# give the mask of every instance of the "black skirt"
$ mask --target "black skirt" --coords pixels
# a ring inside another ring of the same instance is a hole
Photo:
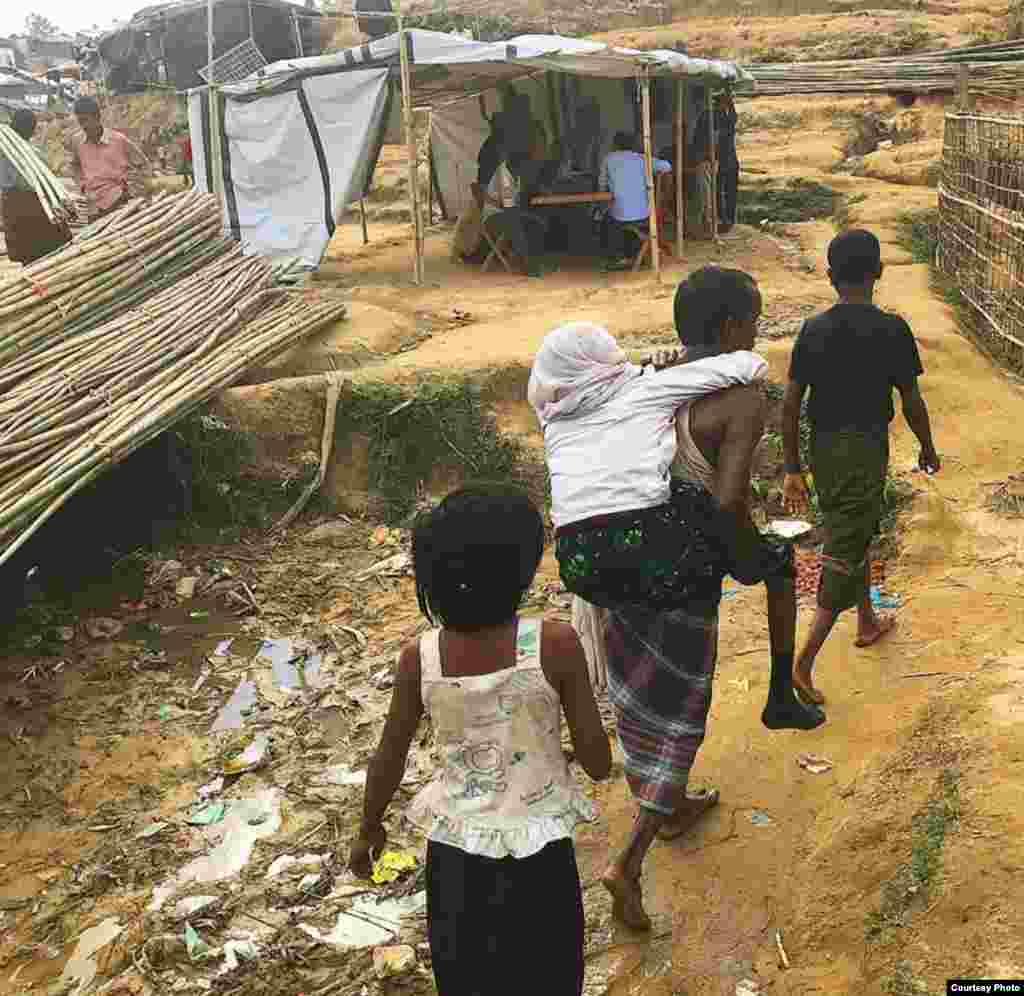
[[[428,928],[437,996],[580,996],[583,985],[584,916],[581,889],[572,841],[568,838],[550,843],[532,857],[494,859],[471,854],[457,848],[432,841],[428,843],[426,871]]]
[[[746,586],[774,577],[794,576],[792,549],[762,538],[752,564],[733,564],[726,533],[731,527],[708,490],[691,482],[672,479],[670,500],[656,507],[589,518],[559,529],[556,535],[556,555],[565,589],[594,605],[611,609],[634,606],[649,610],[685,609],[692,614],[713,614],[718,609],[723,578],[730,574]]]

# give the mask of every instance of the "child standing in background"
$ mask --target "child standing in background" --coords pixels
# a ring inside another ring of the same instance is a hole
[[[419,605],[426,618],[441,625],[404,649],[399,661],[390,711],[375,758],[369,766],[361,834],[351,847],[350,868],[364,878],[387,841],[382,818],[403,776],[410,745],[424,711],[430,715],[442,764],[438,775],[415,799],[406,815],[428,835],[426,870],[428,929],[438,996],[519,996],[533,992],[561,996],[578,996],[582,992],[584,925],[582,896],[572,840],[575,825],[595,820],[592,803],[576,788],[561,748],[560,711],[565,713],[576,759],[594,780],[611,773],[611,753],[589,681],[584,653],[570,625],[520,617],[517,612],[539,566],[544,544],[543,520],[527,496],[499,486],[458,490],[418,521],[413,534],[413,556]]]

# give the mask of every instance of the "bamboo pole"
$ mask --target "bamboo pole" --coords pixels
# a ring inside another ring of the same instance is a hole
[[[705,97],[706,111],[708,115],[708,155],[711,165],[711,230],[713,241],[718,242],[718,192],[719,186],[717,148],[717,132],[714,108],[714,97],[710,78],[706,78],[705,85]]]
[[[315,292],[283,290],[270,285],[283,268],[259,257],[245,257],[236,245],[224,256],[159,294],[141,307],[48,352],[33,374],[0,392],[0,564],[9,559],[54,512],[82,487],[237,378],[246,367],[268,359],[345,313],[340,298]]]
[[[650,244],[652,267],[659,282],[661,277],[659,235],[653,167],[651,115],[650,80],[646,70],[641,80],[642,120],[646,184],[648,196]]]
[[[407,37],[403,25],[403,19],[400,0],[395,0],[394,8],[397,20],[400,61],[400,72],[404,125],[407,149],[408,180],[410,203],[414,228],[415,249],[414,270],[414,281],[416,285],[423,285],[423,264],[422,223],[419,210],[417,151],[413,116],[410,71],[407,46]]]
[[[683,84],[684,90],[684,113],[683,118],[685,138],[683,152],[684,174],[688,178],[691,167],[689,160],[689,118],[690,96],[690,83],[687,79]],[[684,200],[683,229],[685,238],[688,234],[688,214],[689,200],[687,196]],[[687,191],[690,183],[687,179]]]
[[[675,91],[675,167],[676,223],[676,258],[682,260],[684,253],[684,226],[686,181],[685,166],[685,122],[684,105],[685,97],[684,84],[681,80],[676,82]]]
[[[220,235],[221,224],[216,198],[193,190],[182,194],[157,196],[150,203],[134,200],[101,225],[81,232],[74,242],[0,281],[0,392],[34,369],[51,347],[123,313],[211,260],[228,252],[232,241]]]
[[[969,64],[963,63],[958,66],[958,109],[965,111],[973,110],[973,103],[970,94],[970,69]]]
[[[213,182],[213,193],[217,198],[219,204],[223,204],[223,185],[222,160],[220,139],[219,106],[214,78],[212,79],[215,47],[214,40],[214,0],[207,0],[207,40],[208,68],[211,78],[208,83],[210,146],[207,152],[210,163]]]
[[[369,243],[368,235],[367,220],[365,204],[365,200],[361,197],[359,200],[359,205],[361,220],[363,243],[365,245]]]
[[[68,206],[72,199],[69,193],[59,179],[51,173],[48,167],[36,154],[31,145],[8,125],[0,125],[0,154],[6,157],[16,171],[38,196],[42,207],[49,220],[53,223],[69,213]]]
[[[433,215],[434,199],[434,173],[432,159],[432,149],[430,136],[430,130],[428,127],[427,166],[427,224],[432,226],[434,219]]]

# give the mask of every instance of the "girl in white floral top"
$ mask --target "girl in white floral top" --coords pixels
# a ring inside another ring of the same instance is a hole
[[[552,996],[580,996],[583,982],[583,905],[572,840],[575,825],[595,819],[593,805],[575,784],[561,748],[560,713],[565,713],[577,761],[593,779],[607,778],[611,767],[610,747],[601,723],[580,644],[569,624],[519,618],[518,609],[538,569],[545,535],[540,514],[525,495],[508,489],[489,487],[457,490],[417,523],[412,543],[419,604],[426,617],[441,626],[405,648],[399,660],[391,708],[376,756],[369,767],[361,831],[351,850],[350,867],[364,878],[386,842],[383,815],[401,781],[410,745],[424,711],[431,719],[441,764],[437,777],[415,799],[406,816],[427,832],[427,912],[433,967],[439,996],[520,996],[531,991]]]

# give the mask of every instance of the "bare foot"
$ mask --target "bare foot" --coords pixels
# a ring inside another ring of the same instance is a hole
[[[613,865],[607,869],[602,878],[602,883],[613,898],[613,917],[635,930],[646,931],[651,929],[652,923],[643,908],[640,878],[629,879],[618,866]]]
[[[697,823],[701,816],[718,804],[720,792],[716,789],[710,789],[700,794],[688,795],[685,803],[662,826],[658,832],[659,839],[667,841],[676,839],[688,831]]]
[[[768,729],[777,730],[783,729],[812,730],[823,724],[826,719],[825,713],[816,705],[806,705],[798,699],[794,693],[787,698],[778,700],[769,700],[762,713],[762,722]]]
[[[878,617],[877,625],[867,628],[858,628],[858,634],[854,646],[860,648],[868,647],[878,642],[896,627],[896,620],[890,617]]]
[[[793,688],[804,701],[813,705],[823,705],[825,701],[824,695],[814,687],[810,672],[804,673],[798,668],[794,668],[792,679]]]

